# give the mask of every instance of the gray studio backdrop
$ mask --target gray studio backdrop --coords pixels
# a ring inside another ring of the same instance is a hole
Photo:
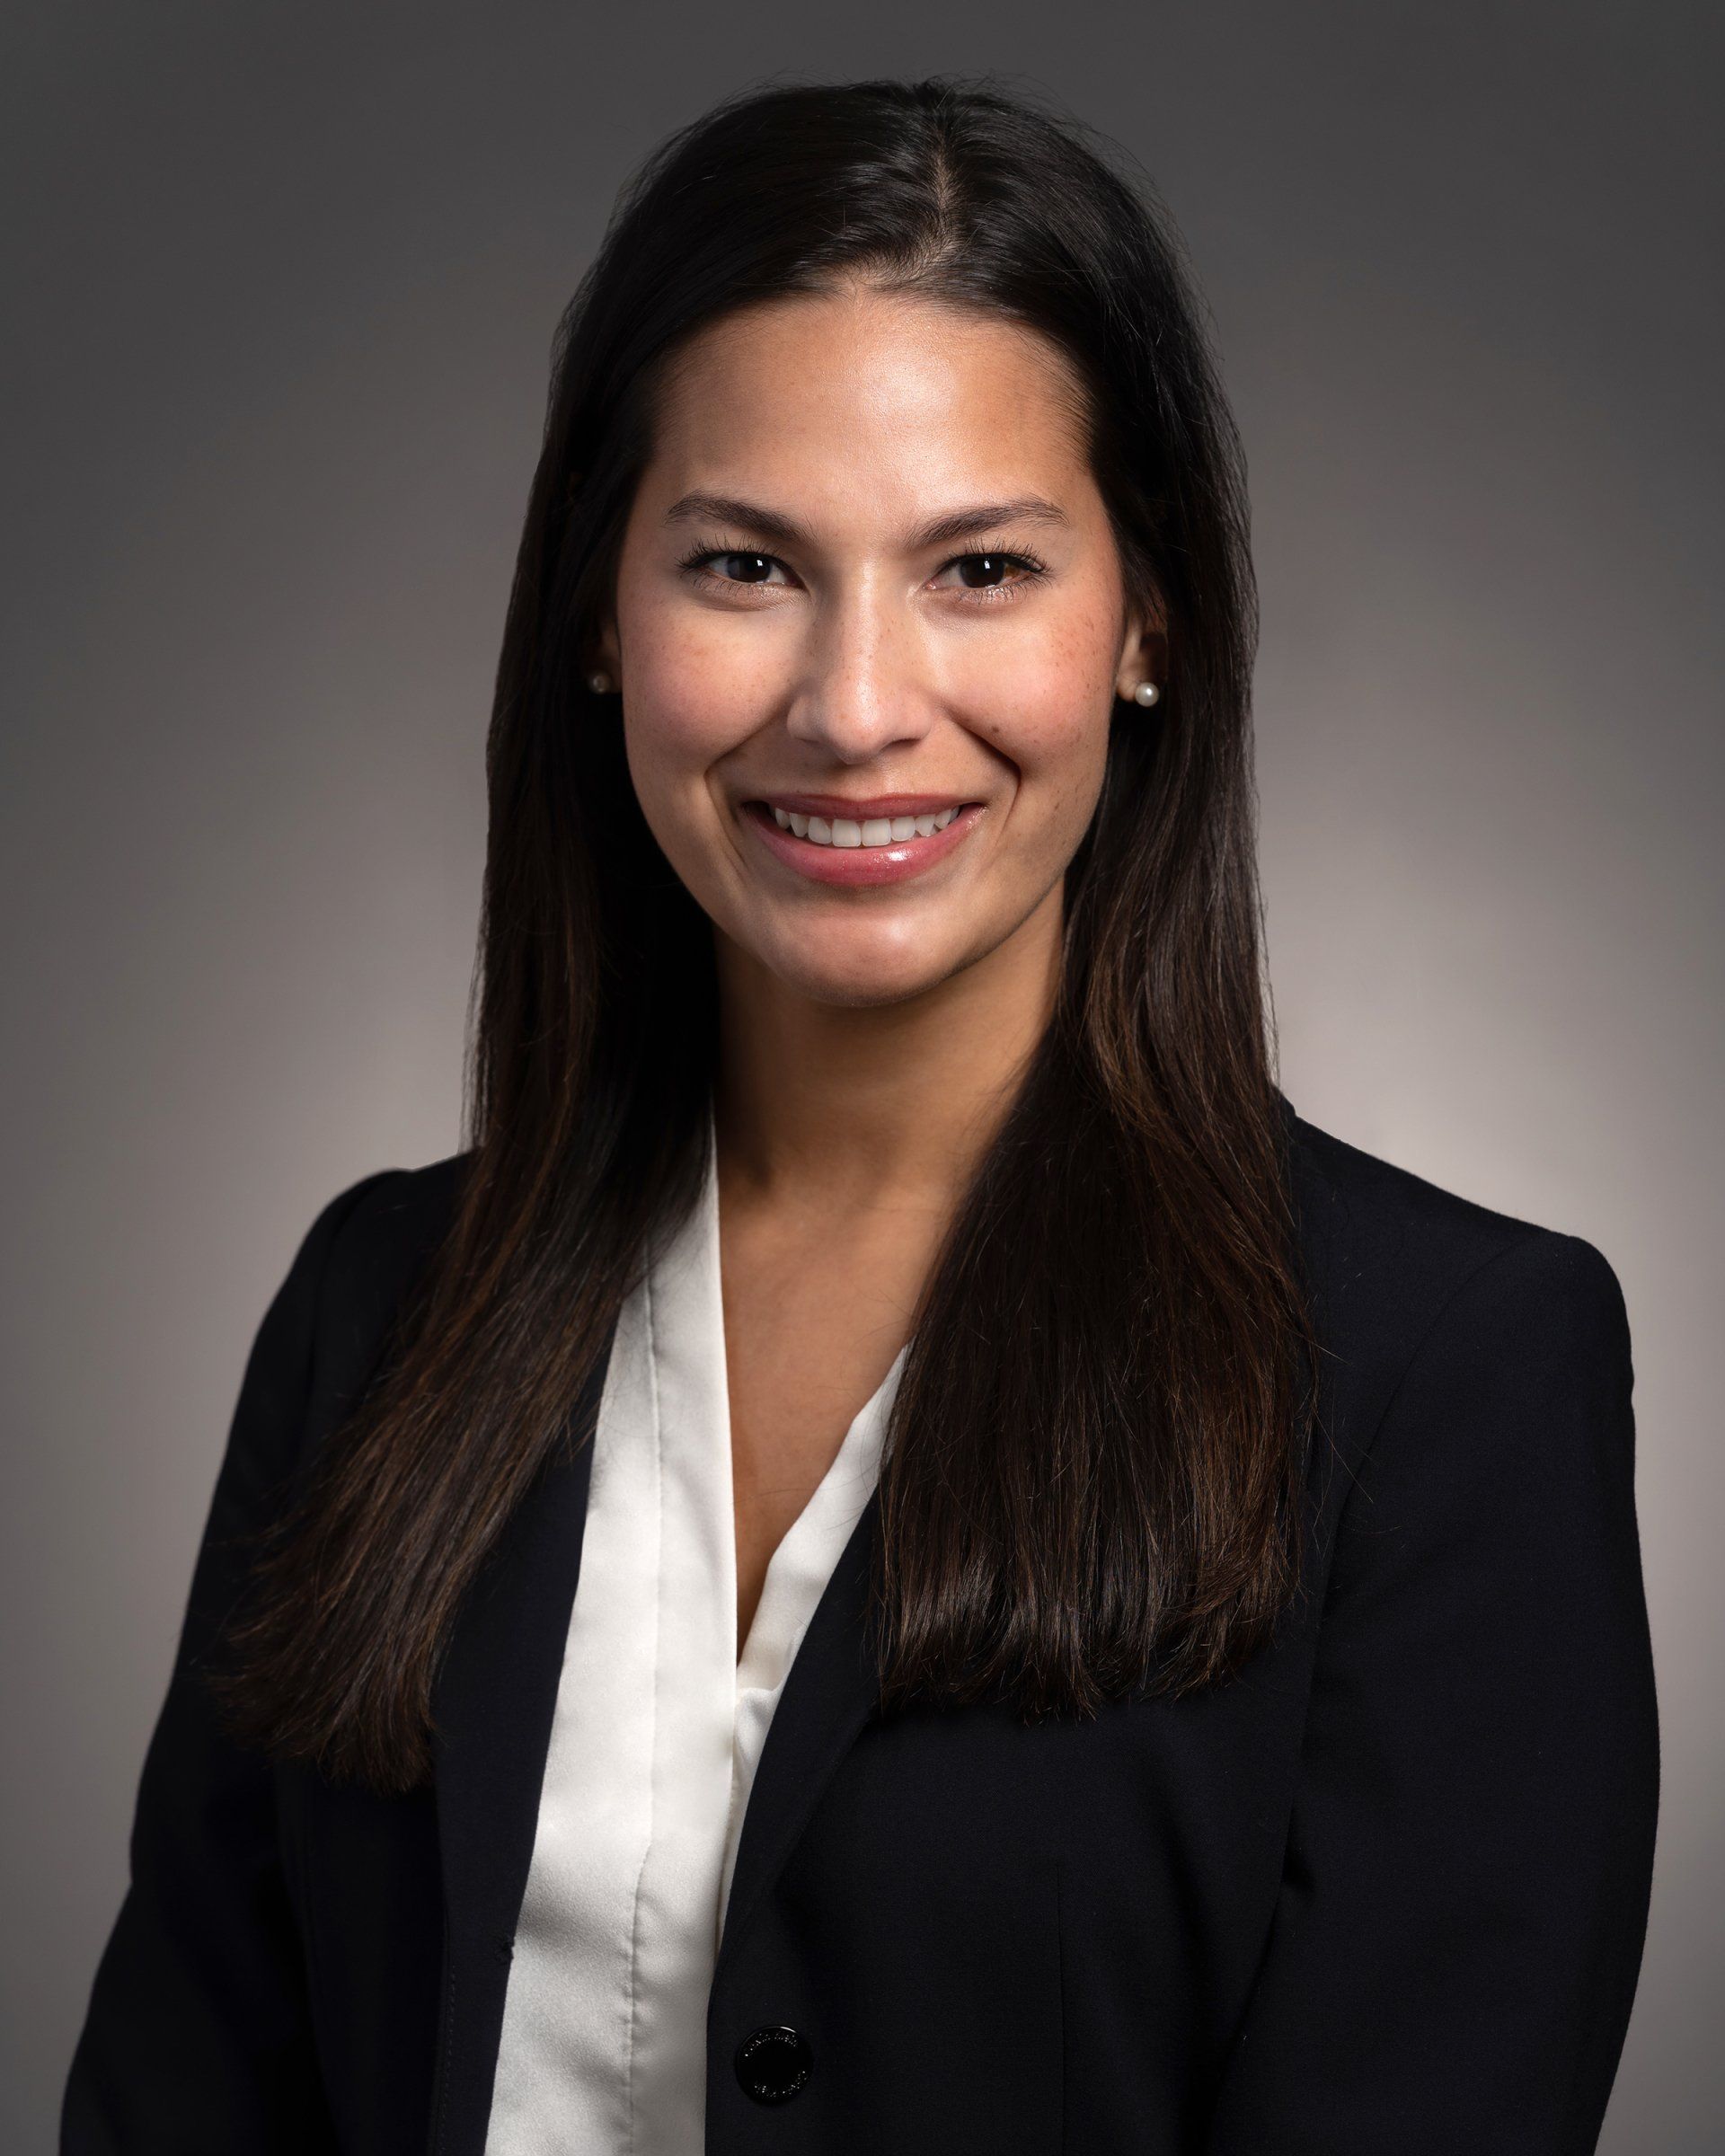
[[[1676,7],[1244,5],[825,10],[58,4],[13,13],[4,35],[5,750],[5,1427],[4,2147],[43,2149],[96,1956],[119,1899],[137,1768],[166,1677],[196,1539],[252,1331],[314,1211],[349,1180],[452,1151],[483,835],[482,744],[511,559],[540,424],[550,335],[627,167],[719,93],[765,76],[993,70],[1048,91],[1141,157],[1187,236],[1208,292],[1250,459],[1265,626],[1256,700],[1269,927],[1286,1091],[1311,1120],[1484,1202],[1597,1241],[1623,1279],[1637,1344],[1641,1523],[1661,1688],[1666,1797],[1650,1953],[1604,2145],[1639,2156],[1717,2147],[1721,2063],[1720,1454],[1721,421],[1718,11]]]

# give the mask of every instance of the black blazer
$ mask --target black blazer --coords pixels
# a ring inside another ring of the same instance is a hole
[[[1659,1788],[1659,1728],[1634,1512],[1631,1345],[1618,1280],[1592,1244],[1472,1204],[1311,1127],[1283,1105],[1294,1141],[1302,1241],[1326,1356],[1305,1592],[1271,1645],[1232,1683],[1176,1703],[1137,1697],[1083,1723],[1026,1728],[993,1707],[877,1717],[860,1643],[875,1504],[864,1510],[793,1662],[753,1785],[710,2002],[706,2149],[833,2156],[1574,2156],[1593,2150],[1626,2028],[1645,1934]],[[388,1321],[448,1211],[461,1156],[366,1178],[323,1208],[262,1321],[246,1371],[199,1560],[173,1676],[144,1763],[131,1842],[131,1882],[97,1972],[64,2100],[66,2156],[480,2156],[556,1685],[578,1569],[590,1447],[553,1463],[514,1521],[461,1618],[438,1683],[434,1785],[388,1801],[240,1753],[222,1738],[190,1665],[243,1583],[230,1540],[261,1519],[373,1366]],[[739,2046],[778,2028],[797,2031],[810,2071],[796,2093],[771,2106],[747,2090]],[[571,1411],[590,1430],[597,1381]]]

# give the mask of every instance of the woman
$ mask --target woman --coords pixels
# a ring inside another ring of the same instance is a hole
[[[1241,460],[1177,247],[1159,213],[1071,126],[984,87],[937,81],[774,89],[732,101],[664,146],[629,192],[563,323],[497,685],[473,1143],[450,1161],[367,1176],[314,1220],[253,1347],[137,1807],[131,1885],[98,1974],[64,2109],[70,2152],[1572,2152],[1594,2147],[1637,1981],[1656,1820],[1658,1735],[1633,1505],[1630,1345],[1618,1282],[1592,1245],[1449,1195],[1303,1122],[1276,1089],[1261,995],[1247,748],[1253,598]]]

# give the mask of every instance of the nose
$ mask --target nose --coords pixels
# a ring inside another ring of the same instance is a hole
[[[914,743],[928,733],[934,703],[915,624],[880,583],[835,592],[811,622],[806,658],[787,715],[787,732],[841,764],[862,764],[897,747]]]

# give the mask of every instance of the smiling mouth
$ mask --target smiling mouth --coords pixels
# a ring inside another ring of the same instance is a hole
[[[744,804],[750,813],[763,820],[771,819],[780,830],[816,846],[851,849],[885,848],[930,837],[943,830],[968,808],[980,808],[980,803],[957,801],[937,810],[862,817],[809,814],[756,800]]]

